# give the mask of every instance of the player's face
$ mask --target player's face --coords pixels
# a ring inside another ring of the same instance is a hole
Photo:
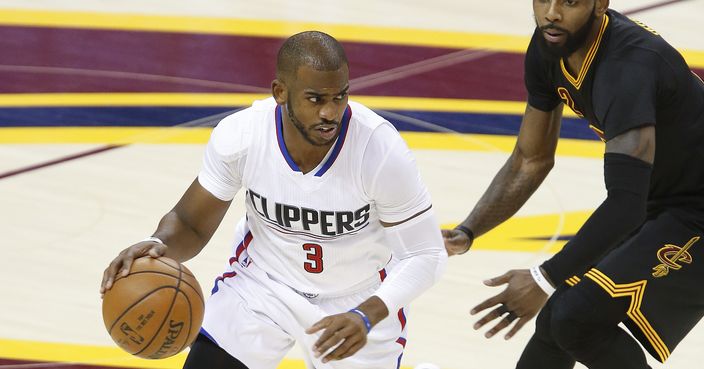
[[[536,24],[541,33],[539,43],[549,56],[556,58],[567,57],[585,45],[594,23],[597,18],[596,10],[597,6],[597,0],[533,0],[533,6]]]
[[[339,137],[342,117],[347,106],[349,85],[348,78],[348,67],[346,65],[335,71],[318,71],[306,66],[299,67],[295,80],[287,84],[287,89],[285,109],[290,121],[308,143],[317,146],[329,146]]]

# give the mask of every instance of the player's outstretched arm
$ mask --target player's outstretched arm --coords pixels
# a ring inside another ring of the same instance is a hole
[[[488,188],[465,220],[455,230],[443,230],[443,236],[448,255],[462,254],[468,250],[474,238],[484,234],[505,221],[516,213],[525,203],[540,185],[553,167],[556,148],[559,135],[563,104],[559,104],[554,110],[546,112],[527,105],[515,147],[508,160],[496,175]]]
[[[109,265],[104,272],[100,290],[101,294],[112,287],[115,277],[119,274],[128,275],[133,260],[146,255],[154,257],[165,256],[180,262],[186,261],[200,252],[210,239],[219,225],[230,205],[230,201],[223,201],[217,198],[200,185],[196,178],[173,209],[162,218],[153,236],[146,240],[137,243],[123,250]]]
[[[512,270],[499,277],[490,279],[484,282],[490,286],[508,285],[504,291],[482,302],[472,310],[472,315],[495,306],[474,325],[478,329],[497,318],[499,322],[484,335],[488,338],[510,326],[514,320],[519,319],[506,335],[506,339],[512,337],[522,326],[536,315],[545,302],[548,293],[570,276],[583,272],[603,255],[624,239],[645,220],[647,200],[655,150],[655,127],[646,125],[626,132],[607,141],[604,170],[607,198],[585,223],[574,238],[568,242],[563,249],[540,267],[529,270]],[[553,285],[546,287],[545,282]]]

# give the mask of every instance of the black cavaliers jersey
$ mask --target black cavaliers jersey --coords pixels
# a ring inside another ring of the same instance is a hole
[[[577,75],[571,75],[562,59],[558,61],[543,56],[538,40],[543,35],[536,29],[527,51],[525,63],[525,81],[529,95],[528,102],[532,107],[545,111],[552,111],[561,101],[588,122],[592,128],[605,142],[633,128],[654,125],[656,130],[656,151],[651,180],[648,207],[651,213],[669,207],[683,207],[704,210],[704,82],[692,72],[681,55],[653,30],[609,9],[601,22],[599,33],[591,46]]]

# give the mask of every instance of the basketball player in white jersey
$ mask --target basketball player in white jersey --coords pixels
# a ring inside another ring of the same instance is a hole
[[[399,368],[405,342],[406,306],[438,280],[448,259],[427,190],[421,181],[412,154],[391,124],[364,106],[348,100],[348,63],[342,46],[331,36],[318,32],[302,32],[287,39],[279,51],[277,61],[277,79],[272,82],[273,96],[222,120],[214,130],[206,149],[202,171],[171,212],[164,216],[153,236],[124,250],[105,271],[101,291],[109,289],[118,273],[126,274],[135,257],[164,255],[182,262],[198,254],[219,225],[237,191],[246,190],[246,215],[238,225],[233,250],[226,271],[218,277],[207,302],[203,327],[187,358],[184,368],[229,368],[274,369],[297,340],[305,350],[308,368]]]

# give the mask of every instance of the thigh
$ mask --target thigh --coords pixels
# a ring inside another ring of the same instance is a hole
[[[188,355],[183,367],[183,369],[199,369],[203,368],[214,369],[250,369],[232,356],[203,334],[199,334],[196,340],[191,347]]]
[[[702,230],[691,226],[694,222],[679,218],[666,212],[645,223],[639,232],[609,254],[592,269],[586,273],[585,277],[597,285],[613,299],[625,298],[629,301],[624,322],[634,335],[658,361],[665,361],[674,348],[704,315],[704,288],[701,288],[700,281],[704,280],[704,240],[701,240]]]
[[[283,328],[278,324],[276,320],[285,320],[286,309],[284,304],[272,293],[267,293],[267,287],[240,270],[236,269],[231,272],[227,273],[227,277],[217,282],[216,292],[212,294],[206,303],[205,315],[201,333],[207,336],[220,347],[251,369],[275,369],[286,354],[295,343],[294,338]]]

